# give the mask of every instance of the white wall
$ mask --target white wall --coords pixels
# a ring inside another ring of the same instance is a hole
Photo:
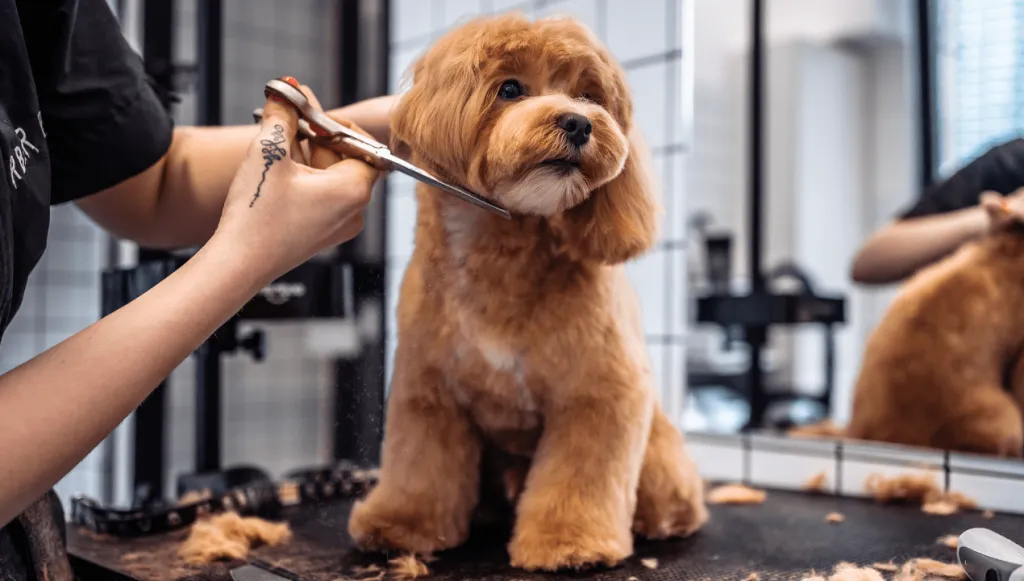
[[[695,0],[536,0],[532,1],[486,0],[396,0],[392,8],[392,89],[399,90],[401,77],[415,57],[451,26],[467,16],[519,8],[536,17],[569,13],[594,30],[626,68],[635,100],[637,121],[653,153],[666,211],[661,241],[655,250],[627,266],[639,293],[644,307],[644,325],[655,371],[667,409],[681,409],[685,380],[686,289],[685,284],[685,165],[691,127],[688,71],[691,37],[682,33],[693,28],[692,11]],[[389,180],[388,248],[389,262],[389,375],[394,347],[394,310],[398,295],[398,286],[412,250],[415,209],[412,181],[397,175]]]
[[[766,143],[767,187],[765,207],[764,262],[766,270],[787,259],[808,270],[821,291],[847,294],[849,322],[838,335],[836,415],[841,422],[848,412],[849,391],[859,365],[861,346],[891,295],[891,290],[854,289],[847,272],[858,245],[914,196],[917,155],[913,103],[915,97],[910,2],[906,0],[774,0],[767,3],[765,36],[768,44]],[[707,211],[717,226],[734,232],[736,287],[747,286],[747,234],[750,1],[721,0],[695,3],[694,96],[694,135],[687,203],[690,212]],[[822,337],[819,329],[774,332],[770,360],[790,361],[780,376],[802,391],[818,391],[823,384]],[[690,355],[722,360],[720,331],[702,326],[690,334]],[[690,261],[700,261],[700,248],[690,247]]]

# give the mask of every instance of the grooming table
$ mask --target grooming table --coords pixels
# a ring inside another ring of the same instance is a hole
[[[625,581],[634,576],[639,581],[742,581],[755,571],[762,581],[798,581],[810,571],[829,572],[837,562],[848,561],[863,565],[894,560],[898,565],[910,558],[926,557],[955,563],[955,551],[937,543],[937,538],[978,526],[990,528],[1016,541],[1024,540],[1024,517],[1001,515],[986,520],[979,512],[967,512],[947,517],[926,515],[915,506],[879,505],[872,501],[769,490],[765,504],[744,506],[711,506],[711,521],[691,539],[662,542],[638,541],[634,557],[618,568],[563,574],[564,578]],[[364,579],[374,574],[356,575],[356,568],[373,564],[386,567],[386,559],[354,551],[345,531],[350,502],[286,511],[285,515],[293,527],[294,540],[285,546],[256,548],[252,556],[295,573],[302,581],[340,581]],[[229,569],[241,563],[186,567],[176,556],[177,547],[187,535],[187,531],[131,540],[104,538],[75,530],[69,530],[69,550],[77,566],[117,569],[127,575],[124,579],[183,581],[230,581]],[[491,531],[479,531],[463,548],[439,555],[437,560],[428,564],[431,574],[420,579],[454,581],[520,581],[550,579],[555,575],[526,573],[509,568],[504,547],[506,537]],[[836,524],[826,523],[826,515],[831,512],[843,513],[846,521]],[[658,568],[648,569],[640,559],[658,559]],[[112,579],[110,572],[95,570],[97,579]]]

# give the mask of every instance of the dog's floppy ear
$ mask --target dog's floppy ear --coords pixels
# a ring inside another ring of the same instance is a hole
[[[408,159],[411,154],[410,135],[414,130],[415,120],[419,111],[423,106],[423,87],[415,84],[416,76],[422,77],[424,65],[425,55],[421,56],[403,75],[402,84],[408,88],[402,93],[390,115],[390,150],[403,159]]]
[[[660,208],[650,155],[635,125],[628,134],[630,150],[624,166],[618,176],[592,193],[586,201],[565,213],[564,218],[565,234],[569,252],[577,259],[612,264],[625,262],[642,254],[653,246],[657,237]]]
[[[391,149],[406,159],[413,149],[431,151],[433,160],[451,170],[461,165],[467,154],[467,148],[474,142],[473,124],[464,122],[465,118],[475,116],[481,108],[479,97],[474,95],[479,55],[456,44],[464,41],[461,35],[451,35],[441,39],[416,61],[410,69],[411,78],[402,82],[409,87],[402,95],[391,115]],[[463,26],[468,32],[480,27],[481,23],[471,23]]]

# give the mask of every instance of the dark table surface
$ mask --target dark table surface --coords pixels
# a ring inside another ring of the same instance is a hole
[[[999,515],[986,519],[977,511],[948,516],[929,516],[912,506],[880,505],[870,501],[776,491],[770,491],[764,505],[711,507],[712,518],[704,529],[689,539],[664,542],[638,541],[634,557],[618,568],[558,575],[531,574],[509,568],[504,546],[507,534],[479,530],[463,548],[441,555],[430,566],[428,580],[523,581],[562,577],[577,579],[658,581],[743,580],[756,571],[761,581],[799,580],[813,569],[825,573],[844,560],[862,565],[893,560],[898,564],[912,558],[925,557],[956,563],[955,551],[937,543],[937,538],[975,527],[989,528],[1019,542],[1024,539],[1024,516]],[[350,503],[339,503],[285,512],[295,538],[286,546],[257,548],[251,556],[293,572],[304,581],[340,581],[370,577],[356,571],[368,565],[387,565],[384,556],[363,555],[353,549],[345,527]],[[187,531],[133,540],[106,539],[79,530],[69,531],[69,548],[73,557],[126,573],[129,579],[181,581],[229,581],[229,570],[242,563],[192,567],[182,563],[176,553]],[[825,522],[829,512],[843,513],[845,520],[837,524]],[[648,569],[640,561],[648,558],[658,559],[657,569]]]

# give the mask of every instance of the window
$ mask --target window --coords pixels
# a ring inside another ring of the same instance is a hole
[[[937,120],[936,133],[939,175],[945,177],[995,144],[1021,134],[1024,129],[1024,0],[935,0],[932,4],[935,28],[935,71]]]

